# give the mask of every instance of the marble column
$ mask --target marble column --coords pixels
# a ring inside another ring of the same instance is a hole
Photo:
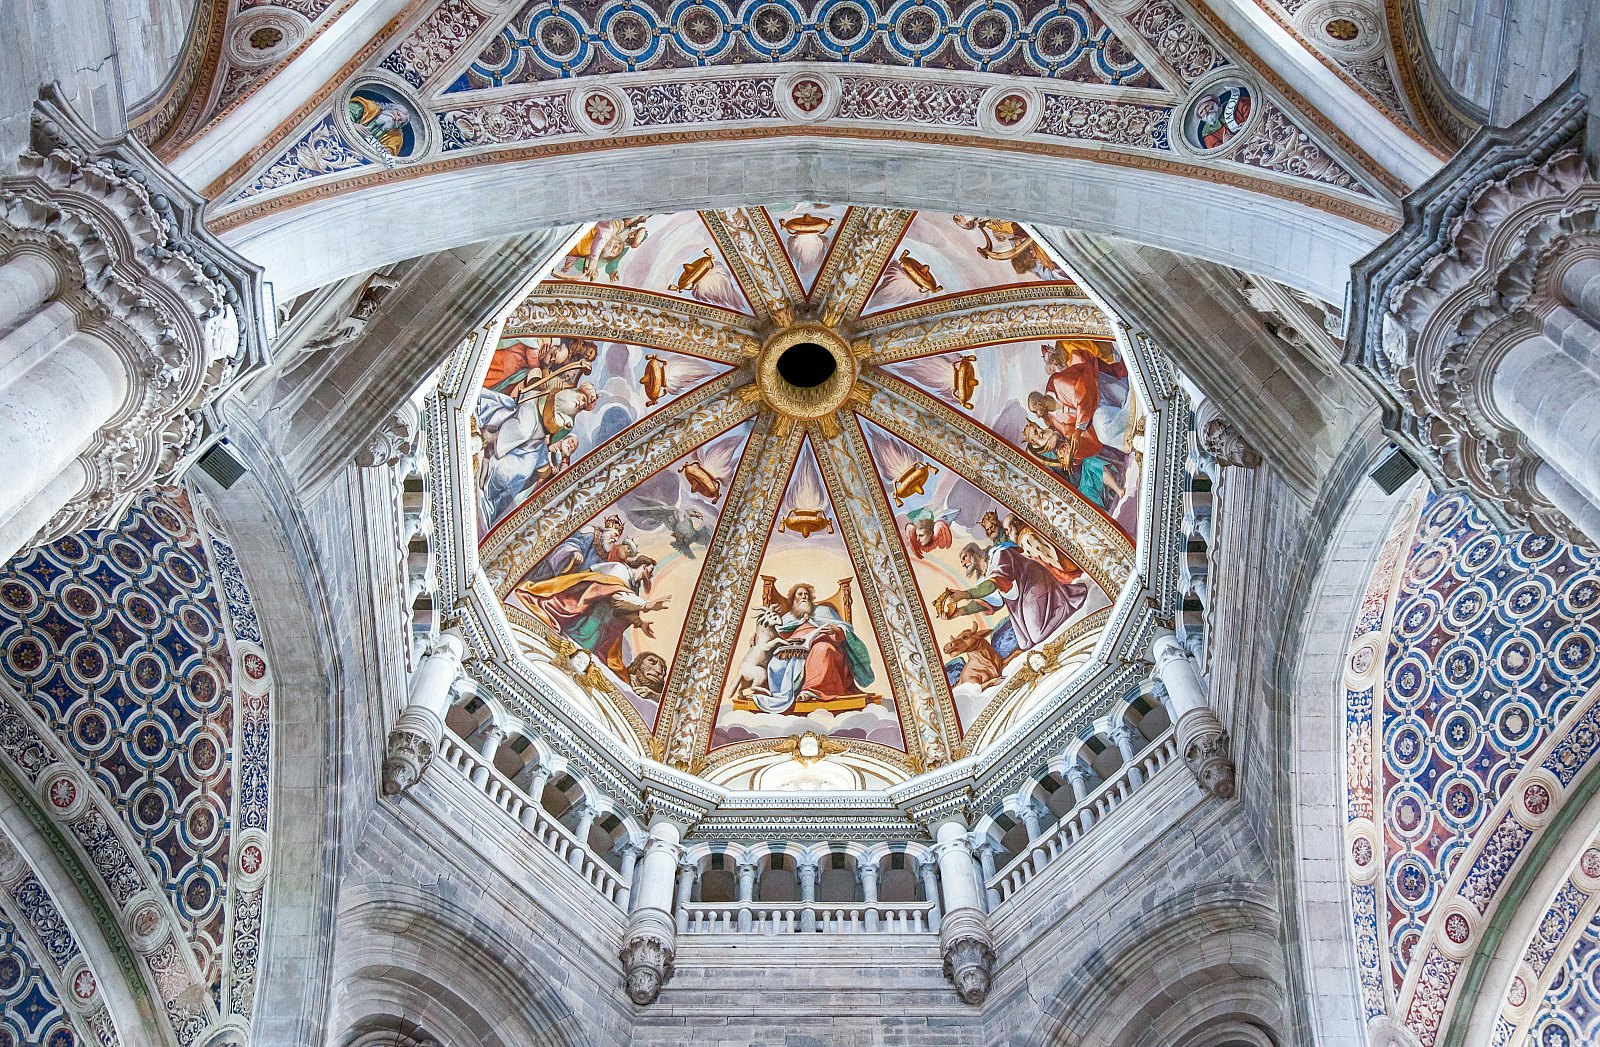
[[[1023,798],[1019,800],[1018,813],[1025,829],[1028,841],[1031,844],[1037,841],[1042,834],[1041,822],[1038,811],[1034,806],[1030,799]]]
[[[816,911],[815,907],[817,886],[818,866],[814,861],[804,861],[797,864],[797,875],[802,906],[801,919],[801,930],[805,932],[814,932],[817,928]]]
[[[1109,730],[1109,737],[1116,746],[1122,758],[1129,784],[1136,788],[1143,784],[1144,778],[1142,773],[1136,765],[1138,750],[1135,740],[1142,740],[1142,736],[1132,725],[1125,721],[1119,721]]]
[[[482,727],[477,738],[477,752],[485,761],[473,769],[471,777],[473,783],[481,788],[486,785],[491,776],[491,771],[495,757],[507,734],[505,730],[491,720]]]
[[[737,901],[740,906],[737,919],[737,929],[742,932],[752,931],[752,914],[751,907],[753,903],[758,865],[752,861],[740,861],[737,867],[738,874],[737,883]]]
[[[924,901],[933,903],[929,912],[930,930],[938,931],[940,924],[940,897],[937,876],[937,858],[929,854],[918,861],[918,870],[923,885]]]
[[[1092,805],[1085,802],[1093,791],[1089,783],[1089,771],[1080,760],[1075,759],[1066,766],[1066,776],[1074,795],[1076,804],[1080,810],[1079,818],[1081,830],[1087,831],[1094,823],[1095,817]]]
[[[569,864],[574,868],[580,868],[584,857],[590,851],[589,842],[590,833],[599,812],[595,806],[586,802],[579,808],[578,819],[572,831],[578,842],[578,847],[568,856]]]
[[[934,827],[935,846],[943,891],[943,918],[940,933],[941,950],[944,960],[944,972],[964,1002],[975,1005],[983,1002],[989,990],[994,960],[993,946],[987,916],[981,905],[982,890],[968,840],[966,826],[959,820],[950,817]]]
[[[1175,725],[1180,752],[1196,779],[1203,788],[1222,798],[1232,797],[1235,790],[1235,770],[1228,752],[1228,734],[1210,706],[1196,664],[1170,630],[1158,630],[1151,646],[1151,656],[1155,666],[1155,675],[1166,691],[1170,715]]]
[[[683,830],[677,822],[659,813],[651,820],[639,871],[637,895],[619,956],[624,969],[628,995],[635,1004],[648,1005],[656,1000],[663,984],[672,977],[677,928],[672,914]]]
[[[513,782],[522,787],[535,805],[542,807],[542,797],[552,773],[550,768],[541,762],[529,763]]]
[[[444,717],[451,706],[466,646],[458,635],[447,631],[434,639],[412,676],[407,702],[389,733],[383,769],[383,794],[392,796],[400,794],[417,782],[437,751],[443,729]]]
[[[866,928],[869,932],[877,929],[879,921],[878,902],[878,884],[879,868],[874,864],[867,863],[859,866],[858,871],[864,903],[866,907]]]
[[[688,910],[693,900],[693,893],[699,878],[698,864],[679,861],[675,903],[675,924],[679,931],[687,931]]]
[[[985,910],[990,911],[1000,903],[999,890],[985,886],[994,879],[996,873],[995,846],[986,840],[976,847],[976,855],[981,867],[983,889],[981,893]]]
[[[619,847],[620,860],[618,874],[622,886],[618,901],[619,906],[626,911],[630,910],[637,863],[642,852],[640,847],[629,840]]]
[[[0,337],[0,369],[9,365],[20,372],[0,389],[0,474],[8,478],[0,493],[0,552],[8,556],[28,543],[68,502],[87,493],[95,478],[79,460],[100,430],[124,404],[130,392],[129,376],[116,356],[90,338],[73,335],[25,368],[19,366],[9,342],[26,334],[15,331]]]

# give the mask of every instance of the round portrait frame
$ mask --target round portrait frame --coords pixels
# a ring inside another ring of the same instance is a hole
[[[438,125],[409,84],[401,78],[382,70],[371,70],[336,95],[334,118],[340,132],[356,151],[379,163],[389,167],[408,166],[430,158],[440,150],[440,133]],[[415,147],[409,155],[398,157],[391,154],[372,139],[369,133],[350,118],[348,109],[351,98],[365,88],[376,88],[392,96],[410,111],[415,132]]]
[[[1168,130],[1168,139],[1175,151],[1182,155],[1198,159],[1214,160],[1229,156],[1247,141],[1261,120],[1267,101],[1259,82],[1233,68],[1224,68],[1207,75],[1193,84],[1182,102],[1173,111],[1172,123]],[[1241,88],[1246,92],[1251,103],[1250,111],[1238,132],[1220,145],[1208,149],[1191,142],[1188,136],[1188,130],[1196,108],[1203,98],[1231,87]]]

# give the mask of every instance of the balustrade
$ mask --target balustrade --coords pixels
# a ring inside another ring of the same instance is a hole
[[[441,740],[440,758],[461,775],[466,782],[479,788],[490,800],[523,826],[535,840],[558,860],[568,865],[607,900],[625,906],[629,886],[616,871],[598,857],[572,832],[547,813],[540,804],[514,785],[468,746],[448,734]]]
[[[940,916],[937,902],[890,903],[758,902],[688,902],[679,882],[677,922],[679,931],[692,934],[741,933],[774,935],[812,933],[839,934],[930,934],[939,932]],[[1070,848],[1178,756],[1178,741],[1172,728],[1075,805],[1003,867],[987,878],[986,889],[1003,903]],[[626,907],[629,887],[622,877],[528,795],[460,740],[448,735],[441,740],[440,759],[525,828],[535,841],[561,862],[568,865],[607,900]]]
[[[1083,838],[1091,828],[1124,802],[1144,783],[1148,782],[1178,755],[1178,744],[1175,731],[1169,728],[1159,739],[1062,815],[1056,825],[1029,843],[1025,849],[987,879],[986,888],[1002,902],[1018,891],[1049,864]]]
[[[689,934],[744,933],[774,935],[797,933],[856,934],[913,934],[936,933],[938,929],[937,905],[933,902],[891,903],[776,903],[692,902],[684,906],[680,916],[680,930]]]

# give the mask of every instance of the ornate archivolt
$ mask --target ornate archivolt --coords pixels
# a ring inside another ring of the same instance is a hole
[[[207,196],[226,202],[219,229],[336,192],[489,162],[569,154],[627,145],[668,144],[681,137],[741,139],[778,134],[830,135],[984,147],[1094,160],[1224,180],[1379,225],[1389,222],[1401,185],[1346,132],[1257,58],[1208,10],[1172,0],[1073,3],[1070,11],[1000,11],[984,4],[926,11],[938,25],[901,27],[897,32],[933,34],[913,47],[904,40],[881,41],[862,64],[862,42],[837,39],[836,19],[824,12],[764,9],[764,18],[801,16],[782,47],[750,35],[766,31],[732,8],[708,14],[721,23],[716,44],[696,40],[687,22],[652,5],[618,5],[624,15],[558,6],[560,18],[542,20],[515,4],[485,15],[464,0],[443,0],[391,21],[352,55],[310,99],[207,188]],[[1253,97],[1258,115],[1224,146],[1195,136],[1192,115],[1214,73],[1234,80]],[[411,130],[380,147],[363,111],[346,119],[351,92],[373,87],[375,104],[398,106]],[[305,25],[263,26],[261,35],[310,40],[326,26],[297,16]],[[636,21],[654,45],[622,61],[631,45],[614,36]],[[814,40],[805,69],[794,64],[801,40]],[[554,40],[585,20],[595,21],[565,45]],[[980,30],[992,44],[966,45],[966,34]],[[279,68],[266,62],[248,75],[269,78]],[[866,34],[882,36],[887,10]]]

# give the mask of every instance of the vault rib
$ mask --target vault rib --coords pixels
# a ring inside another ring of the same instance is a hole
[[[761,340],[746,319],[722,310],[625,288],[582,284],[545,283],[519,305],[507,319],[503,332],[509,336],[550,336],[591,338],[597,341],[620,342],[684,353],[728,364],[739,364],[755,355]]]
[[[760,317],[779,327],[787,326],[793,322],[797,305],[804,301],[803,294],[788,265],[765,217],[752,208],[701,212],[717,246],[727,260],[746,297]]]
[[[662,702],[656,739],[664,762],[681,769],[691,770],[707,750],[715,711],[720,702],[727,669],[760,562],[786,488],[786,481],[797,463],[804,433],[798,426],[767,412],[750,440],[734,478],[705,557],[706,565],[692,600]]]
[[[918,760],[918,770],[930,770],[962,756],[960,734],[938,650],[897,532],[884,524],[894,519],[856,417],[842,412],[834,425],[808,424],[813,445],[880,643],[889,643],[888,668],[908,753]]]
[[[1113,331],[1104,313],[1091,302],[1069,303],[1035,301],[994,306],[952,315],[944,315],[877,330],[856,338],[851,349],[867,366],[891,363],[947,352],[976,348],[1001,342],[1037,339],[1048,340],[1077,337],[1112,339]]]
[[[818,304],[816,315],[820,322],[831,327],[854,323],[915,213],[911,211],[870,208],[852,208],[848,213],[843,226],[818,278],[811,297]]]
[[[750,377],[742,369],[711,380],[638,423],[634,428],[599,447],[526,500],[497,526],[480,548],[480,564],[502,600],[522,576],[584,522],[668,464],[756,414],[759,403],[739,393]]]
[[[889,374],[869,371],[860,380],[875,392],[857,411],[861,415],[910,444],[936,456],[989,497],[1006,506],[1072,557],[1113,600],[1135,570],[1134,549],[1124,534],[1072,487],[1059,481],[1005,443],[945,405]]]

